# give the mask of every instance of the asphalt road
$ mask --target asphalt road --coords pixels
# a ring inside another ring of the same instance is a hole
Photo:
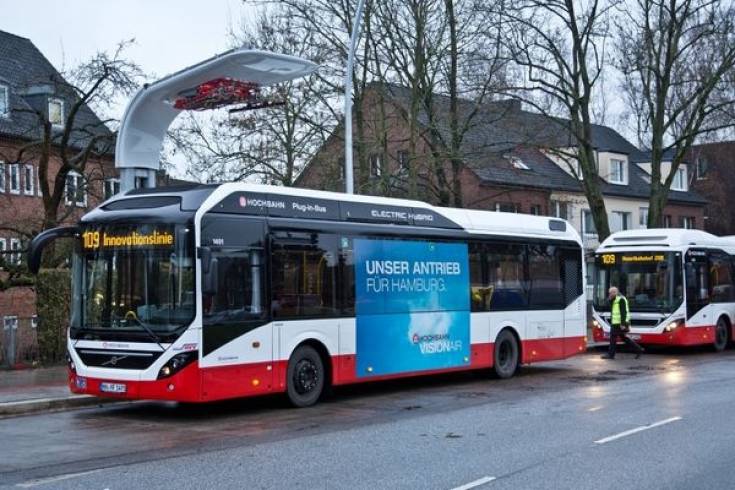
[[[184,406],[146,402],[0,420],[0,486],[11,488],[72,489],[187,488],[434,488],[438,489],[569,488],[733,488],[735,484],[735,431],[730,417],[735,407],[735,350],[719,354],[684,350],[653,353],[636,360],[626,353],[614,361],[603,361],[596,352],[564,361],[525,368],[520,376],[504,382],[473,373],[350,387],[339,390],[329,401],[308,409],[290,409],[279,396],[202,406]]]

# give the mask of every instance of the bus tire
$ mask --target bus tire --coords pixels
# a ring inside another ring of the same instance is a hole
[[[730,341],[730,327],[729,322],[722,315],[718,320],[715,326],[715,336],[713,344],[714,350],[717,352],[722,352],[728,345]]]
[[[287,371],[287,395],[290,402],[293,406],[301,408],[313,405],[318,401],[324,391],[325,381],[325,371],[324,364],[318,352],[312,347],[308,345],[300,345],[292,354],[289,360]]]
[[[515,374],[519,367],[520,361],[520,351],[517,339],[510,330],[507,329],[500,332],[495,342],[494,349],[494,357],[493,372],[496,377],[502,379],[506,379],[511,377]]]

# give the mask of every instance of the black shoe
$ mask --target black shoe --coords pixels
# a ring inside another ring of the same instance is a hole
[[[607,359],[611,360],[614,359],[614,356],[611,356],[608,354],[604,355],[601,355],[600,358],[603,359]]]

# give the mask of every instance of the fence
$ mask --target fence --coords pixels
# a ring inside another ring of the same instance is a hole
[[[2,327],[2,335],[0,335],[0,367],[5,368],[15,368],[38,365],[40,357],[38,342],[38,322],[36,316],[29,317],[7,316],[0,316],[0,327]]]

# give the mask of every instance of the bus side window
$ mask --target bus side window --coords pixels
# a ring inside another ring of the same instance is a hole
[[[259,249],[245,250],[241,249],[231,250],[223,249],[212,254],[216,260],[212,266],[217,268],[216,274],[217,282],[215,290],[203,296],[203,321],[204,325],[219,324],[229,324],[262,318],[265,314],[264,301],[264,282],[263,252]]]
[[[469,262],[471,311],[489,311],[490,307],[490,302],[493,291],[492,287],[488,281],[487,271],[485,266],[484,247],[481,243],[474,242],[469,244]]]
[[[710,294],[712,302],[728,302],[733,300],[733,282],[731,264],[730,258],[727,254],[716,252],[710,255],[709,281],[710,285]]]
[[[562,307],[564,303],[563,298],[563,290],[558,247],[549,245],[528,245],[528,252],[529,274],[530,288],[529,303],[531,307],[552,309]]]
[[[489,309],[493,311],[514,310],[526,308],[528,304],[528,285],[525,272],[526,268],[526,260],[525,247],[519,244],[497,243],[485,243],[486,258],[487,280],[491,289],[490,294]]]
[[[273,241],[272,254],[272,289],[271,307],[274,318],[327,317],[339,315],[338,295],[336,282],[339,260],[337,236],[328,234],[304,233],[293,233],[289,239],[283,239],[276,236]]]
[[[569,305],[583,293],[583,286],[581,265],[582,259],[580,249],[565,248],[560,250],[561,266],[561,270],[563,278],[564,292],[564,299],[565,307]]]

